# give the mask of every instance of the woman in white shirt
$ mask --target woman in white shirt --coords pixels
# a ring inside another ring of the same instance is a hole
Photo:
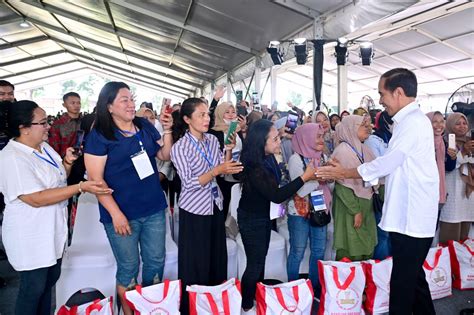
[[[45,142],[48,138],[49,125],[45,111],[32,101],[19,101],[11,105],[8,115],[9,131],[13,138],[0,153],[0,190],[5,196],[5,208],[2,232],[3,243],[10,263],[15,270],[19,271],[20,281],[15,313],[18,315],[51,314],[51,289],[59,278],[61,267],[61,260],[67,240],[67,200],[79,192],[89,192],[97,194],[110,194],[112,190],[103,188],[99,182],[86,181],[75,185],[67,186],[66,179],[77,156],[73,156],[73,149],[68,147],[64,160]]]

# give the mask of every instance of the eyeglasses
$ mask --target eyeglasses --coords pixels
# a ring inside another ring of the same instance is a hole
[[[41,122],[31,123],[31,125],[41,125],[45,128],[49,126],[49,124],[46,120],[45,122]]]

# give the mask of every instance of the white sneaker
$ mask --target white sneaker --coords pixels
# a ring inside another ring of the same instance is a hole
[[[253,307],[247,311],[246,311],[243,309],[242,308],[241,315],[255,315],[256,313],[256,308],[255,306]]]

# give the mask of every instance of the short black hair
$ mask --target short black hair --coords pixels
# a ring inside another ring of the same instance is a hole
[[[8,81],[4,80],[0,80],[0,86],[10,86],[14,91],[14,85]]]
[[[392,92],[398,87],[402,88],[404,92],[407,97],[417,97],[417,79],[415,74],[411,71],[407,69],[403,68],[395,68],[384,73],[381,77],[381,79],[385,79],[384,88]]]
[[[14,138],[20,136],[20,126],[25,127],[30,127],[33,120],[33,113],[35,109],[39,107],[37,103],[27,100],[23,100],[16,102],[12,103],[9,107],[8,114],[8,132],[9,136]]]
[[[63,95],[63,102],[66,102],[67,98],[72,97],[76,97],[80,99],[80,95],[78,93],[74,92],[69,92]]]

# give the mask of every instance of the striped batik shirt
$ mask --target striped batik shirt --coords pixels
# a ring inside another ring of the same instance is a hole
[[[220,150],[218,139],[213,135],[204,133],[203,140],[199,140],[188,131],[185,135],[174,144],[171,151],[171,159],[176,169],[181,180],[181,192],[179,198],[179,207],[191,213],[199,215],[212,215],[215,201],[211,191],[212,181],[202,187],[197,178],[205,173],[209,172],[212,168],[223,162],[223,154]],[[217,205],[222,209],[222,203],[223,197],[219,187],[218,190],[221,204]],[[203,154],[205,154],[213,166],[210,166]]]

